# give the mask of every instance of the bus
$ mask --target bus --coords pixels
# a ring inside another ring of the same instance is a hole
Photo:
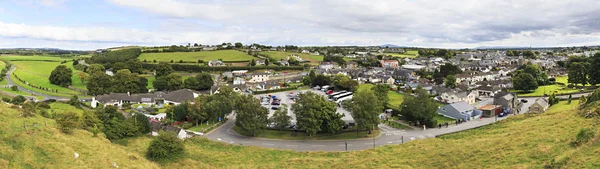
[[[330,86],[326,85],[327,86],[322,86],[320,90],[324,92],[328,92],[326,91],[329,90]]]
[[[341,91],[343,92],[338,92],[330,94],[328,97],[329,100],[332,100],[333,98],[333,97],[347,93],[346,91]]]
[[[345,101],[350,100],[353,98],[353,95],[350,95],[350,96],[342,98],[336,101],[337,104],[339,104]]]
[[[336,101],[343,98],[350,96],[354,93],[351,92],[347,92],[349,93],[346,93],[339,95],[333,97],[333,100]]]

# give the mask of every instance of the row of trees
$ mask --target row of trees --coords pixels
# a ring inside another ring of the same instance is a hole
[[[88,94],[93,95],[98,95],[107,94],[112,92],[119,93],[128,93],[126,92],[135,93],[147,93],[148,78],[143,77],[136,73],[132,73],[127,69],[123,69],[116,72],[114,76],[110,76],[104,73],[104,71],[90,71],[91,75],[89,78],[86,86],[88,90]]]
[[[528,92],[533,90],[537,90],[538,86],[544,85],[546,85],[550,82],[548,80],[548,75],[540,68],[536,65],[528,63],[520,67],[517,71],[512,74],[512,80],[514,89],[519,90],[523,90],[521,91]]]
[[[588,83],[592,85],[600,84],[600,71],[598,71],[594,68],[600,67],[600,52],[589,58],[585,57],[570,57],[566,65],[568,72],[568,82],[571,83],[584,85]]]
[[[89,63],[97,63],[101,64],[108,63],[112,63],[125,62],[129,60],[134,60],[138,58],[141,53],[141,49],[137,48],[133,48],[129,49],[125,49],[115,50],[104,53],[97,53],[93,55],[89,60],[88,58]]]
[[[441,57],[445,59],[449,59],[454,58],[455,55],[454,51],[445,49],[419,49],[418,52],[419,56],[432,57]]]
[[[238,103],[245,101],[246,100],[239,100],[239,95],[230,88],[224,87],[219,90],[219,93],[212,95],[202,95],[196,98],[193,103],[183,103],[179,105],[171,107],[167,112],[167,119],[174,121],[181,121],[188,120],[196,123],[196,125],[205,121],[211,121],[216,122],[220,118],[224,118],[232,112]]]
[[[190,77],[182,81],[182,77],[174,73],[164,76],[157,76],[155,81],[153,83],[154,89],[161,91],[172,91],[182,89],[184,88],[196,90],[209,90],[214,83],[212,78],[210,74],[206,73],[199,74],[194,77]]]

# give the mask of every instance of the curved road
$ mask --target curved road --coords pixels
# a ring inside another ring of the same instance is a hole
[[[7,81],[9,85],[13,86],[13,85],[18,87],[19,90],[30,94],[35,96],[39,96],[43,97],[43,100],[55,99],[56,100],[69,100],[69,98],[65,98],[61,97],[52,96],[32,91],[24,88],[20,86],[15,84],[12,80],[10,75],[11,75],[16,68],[15,66],[12,66],[10,70],[7,73],[5,78]]]
[[[456,125],[451,125],[447,128],[443,126],[441,129],[435,128],[428,129],[400,130],[382,125],[378,126],[382,132],[381,136],[372,139],[368,138],[363,139],[343,140],[279,140],[242,136],[233,131],[235,123],[235,119],[230,116],[230,120],[215,130],[204,136],[211,140],[230,144],[254,146],[269,148],[286,149],[298,151],[345,151],[347,146],[347,150],[362,150],[382,146],[394,144],[399,144],[417,139],[433,138],[440,135],[452,133],[479,127],[493,123],[497,120],[502,120],[507,117],[497,118],[489,118],[477,119]],[[520,112],[528,112],[530,106],[534,103],[537,98],[524,98],[529,101],[523,104]],[[476,104],[475,107],[493,103],[493,98],[485,98],[484,100]],[[589,93],[573,95],[574,99]]]

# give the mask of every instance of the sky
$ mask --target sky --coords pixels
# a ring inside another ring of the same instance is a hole
[[[76,50],[89,50],[120,46],[135,45],[145,46],[180,45],[189,43],[210,44],[219,44],[225,42],[257,43],[276,46],[281,45],[320,46],[372,46],[391,44],[402,46],[446,48],[472,48],[486,46],[554,47],[596,45],[600,43],[600,0],[564,0],[560,1],[536,0],[0,0],[0,48],[14,48],[18,47],[37,48],[56,48]]]

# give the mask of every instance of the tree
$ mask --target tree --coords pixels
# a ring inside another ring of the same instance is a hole
[[[81,102],[79,100],[77,95],[73,95],[68,102],[68,104],[73,106],[77,108],[81,108]]]
[[[23,103],[27,100],[24,96],[20,95],[19,95],[15,97],[11,100],[12,105],[13,104],[15,104],[19,105]]]
[[[166,76],[174,72],[174,70],[171,65],[167,63],[161,62],[158,66],[156,70],[156,77],[159,77]]]
[[[77,128],[79,125],[80,118],[76,113],[72,112],[68,112],[61,115],[56,120],[58,127],[62,132],[67,134],[71,134],[73,129]]]
[[[19,91],[18,86],[14,85],[10,87],[12,91]]]
[[[113,84],[113,77],[112,77],[108,75],[103,72],[95,72],[95,73],[91,75],[86,86],[90,95],[98,95],[107,94],[111,92],[112,92]]]
[[[298,94],[298,99],[295,104],[292,105],[292,111],[295,113],[297,121],[297,129],[304,130],[311,136],[315,135],[316,133],[320,131],[332,133],[337,133],[345,123],[341,118],[343,117],[343,114],[336,114],[336,104],[332,102],[327,101],[323,96],[310,92],[302,93]]]
[[[417,89],[417,96],[410,95],[406,95],[403,102],[400,106],[400,113],[405,119],[414,123],[418,122],[427,126],[430,127],[437,125],[434,118],[437,114],[438,107],[436,103],[433,99],[428,97],[427,93],[422,89]]]
[[[172,108],[170,112],[167,113],[167,118],[172,120],[175,121],[181,121],[186,120],[186,118],[190,113],[190,105],[188,102],[184,102],[184,103],[177,105]]]
[[[68,68],[64,65],[59,65],[52,71],[49,77],[49,80],[51,84],[59,85],[60,86],[67,87],[71,85],[72,83],[71,77],[72,75],[72,70]]]
[[[374,91],[370,90],[361,90],[356,93],[352,99],[352,103],[351,114],[356,123],[356,128],[363,130],[373,130],[375,126],[379,123],[378,115],[383,112],[384,107],[381,101],[376,96]]]
[[[168,89],[167,80],[167,78],[163,76],[164,77],[157,77],[154,82],[153,80],[153,85],[154,89],[158,90],[159,91],[164,91]]]
[[[432,76],[433,80],[436,84],[440,84],[444,83],[444,78],[442,74],[439,70],[435,69]]]
[[[180,76],[176,74],[170,74],[166,76],[167,88],[166,90],[169,91],[173,91],[178,90],[183,88],[184,86],[181,76]]]
[[[291,118],[288,114],[288,109],[287,105],[284,104],[279,110],[275,111],[273,115],[269,120],[274,126],[274,128],[279,129],[281,130],[286,128],[291,122]]]
[[[141,73],[143,73],[143,69],[142,64],[140,61],[136,60],[129,60],[126,62],[127,68],[128,69],[133,73],[143,74]]]
[[[456,88],[457,84],[456,83],[456,77],[454,75],[450,75],[446,77],[445,81],[444,85],[445,83],[445,86],[453,89]]]
[[[194,89],[199,90],[207,90],[211,88],[214,84],[214,82],[211,75],[207,73],[201,73],[195,76],[198,82],[198,86]]]
[[[335,75],[333,82],[334,85],[336,89],[340,90],[344,90],[353,91],[358,87],[358,82],[354,80],[352,80],[349,76],[338,74],[339,75]]]
[[[89,79],[89,75],[83,72],[78,72],[77,75],[81,81],[83,85],[84,83],[85,85],[85,82]]]
[[[579,100],[580,101],[579,104],[581,105],[585,105],[587,101],[586,97],[583,95],[582,95]]]
[[[574,62],[576,63],[571,63],[568,67],[568,81],[569,83],[573,83],[576,85],[581,83],[583,87],[588,81],[588,70],[587,70],[590,65],[589,63],[583,62]]]
[[[252,59],[249,64],[249,66],[256,66],[256,61],[253,59]]]
[[[139,133],[140,134],[146,134],[151,132],[152,130],[151,126],[150,125],[150,119],[146,116],[140,113],[136,113],[129,119],[133,119],[134,121],[134,126],[136,126],[137,130]]]
[[[551,106],[558,103],[559,101],[559,100],[554,93],[552,93],[549,98],[548,101],[549,105]]]
[[[239,97],[239,101],[236,105],[236,125],[242,129],[251,133],[255,136],[264,129],[265,129],[268,123],[268,110],[260,104],[259,100],[250,95],[242,95]]]
[[[600,84],[600,71],[594,68],[599,68],[600,66],[600,53],[596,53],[592,58],[591,56],[591,60],[588,71],[589,83],[593,85]]]
[[[199,83],[197,79],[198,78],[190,77],[184,80],[184,84],[185,88],[189,89],[198,90]]]
[[[528,92],[534,90],[538,88],[538,84],[536,80],[531,74],[522,72],[517,72],[515,76],[512,79],[514,89],[519,90],[523,90],[524,92]]]
[[[461,69],[456,65],[454,65],[450,63],[446,63],[446,64],[440,66],[439,72],[440,72],[442,77],[445,78],[450,75],[455,75],[461,73]]]
[[[244,45],[240,42],[237,42],[234,44],[235,48],[242,48],[243,46]]]
[[[99,64],[91,64],[88,68],[87,66],[86,73],[87,73],[91,75],[92,75],[97,72],[105,73],[105,67]]]
[[[328,76],[322,75],[324,74],[318,74],[320,75],[316,75],[316,76],[313,80],[313,81],[312,85],[315,86],[321,86],[330,85],[332,83],[332,79]]]
[[[519,68],[520,70],[520,71],[531,74],[535,79],[536,80],[538,85],[544,85],[548,83],[548,75],[537,65],[532,64],[528,63]]]
[[[102,122],[93,112],[89,111],[85,111],[83,114],[81,125],[82,128],[87,130],[91,130],[95,127],[97,128],[100,126],[102,126]]]
[[[121,139],[127,137],[131,137],[139,135],[138,128],[133,124],[133,120],[126,120],[122,113],[118,112],[116,107],[112,106],[107,106],[96,111],[95,114],[101,120],[103,124],[102,129],[103,133],[105,133],[107,139],[112,140]]]
[[[147,157],[154,161],[168,161],[176,159],[184,155],[185,151],[185,147],[183,141],[177,137],[176,133],[170,132],[159,132],[159,136],[152,141],[148,147],[147,152]]]
[[[526,50],[525,52],[524,50],[522,54],[524,58],[531,59],[535,59],[536,57],[535,53],[529,50]]]
[[[112,71],[114,72],[125,69],[128,69],[128,65],[126,63],[122,62],[118,62],[112,65]]]
[[[390,86],[386,84],[379,84],[374,86],[370,89],[374,91],[376,97],[378,98],[379,102],[381,102],[383,106],[387,105],[389,101],[388,94],[390,90]]]

